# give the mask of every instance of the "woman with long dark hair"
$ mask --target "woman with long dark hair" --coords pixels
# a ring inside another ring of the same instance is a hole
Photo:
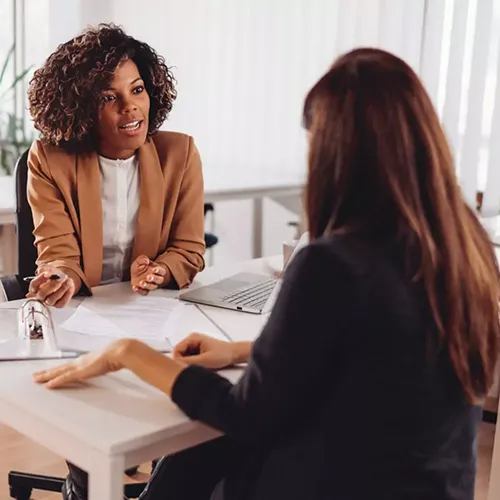
[[[152,478],[147,498],[278,499],[472,500],[474,495],[475,439],[481,416],[481,402],[492,382],[498,349],[499,327],[499,276],[492,246],[471,208],[465,203],[456,180],[451,152],[433,106],[419,79],[405,62],[381,50],[359,49],[339,58],[307,95],[304,117],[309,136],[309,172],[306,201],[311,244],[300,252],[287,270],[279,297],[266,327],[254,344],[224,343],[196,334],[178,345],[171,360],[135,340],[122,340],[102,352],[35,374],[35,380],[53,388],[125,368],[169,395],[190,416],[225,432],[224,438],[165,459]],[[248,361],[243,377],[235,386],[209,369]]]

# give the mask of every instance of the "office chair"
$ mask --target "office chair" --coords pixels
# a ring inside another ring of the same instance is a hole
[[[29,149],[21,155],[16,164],[14,173],[16,196],[16,229],[18,245],[18,274],[14,276],[6,276],[0,278],[8,301],[23,299],[28,291],[28,284],[24,282],[23,277],[34,275],[36,268],[37,251],[35,246],[33,233],[34,227],[32,215],[27,196],[28,158]],[[57,477],[26,473],[17,471],[10,471],[8,475],[8,481],[11,499],[20,500],[30,500],[32,489],[46,491],[61,492],[65,479]],[[146,483],[134,483],[124,485],[124,495],[131,499],[138,498],[146,486]],[[218,240],[215,235],[206,232],[205,239],[207,248],[214,246]],[[204,209],[204,213],[214,210],[213,204],[206,203]],[[130,476],[136,473],[137,466],[124,471]]]
[[[218,243],[218,239],[214,234],[210,233],[205,233],[204,237],[205,239],[206,248],[209,249]],[[214,210],[214,205],[211,203],[205,203],[204,206],[204,213],[205,217],[208,212],[213,212]]]

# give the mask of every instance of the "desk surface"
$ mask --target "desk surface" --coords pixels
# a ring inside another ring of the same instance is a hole
[[[162,393],[142,382],[130,373],[123,371],[93,380],[81,387],[50,391],[34,383],[31,378],[32,372],[61,362],[59,361],[0,362],[0,394],[1,420],[18,431],[60,453],[65,453],[64,441],[71,439],[107,455],[125,454],[136,449],[192,433],[215,433],[200,423],[191,421]],[[276,266],[280,259],[263,259],[240,265],[210,268],[198,276],[195,286],[207,283],[242,270],[269,272],[269,263]],[[238,323],[243,326],[248,320],[247,334],[257,335],[262,325],[262,318],[238,312]],[[241,375],[240,368],[222,372],[233,381]],[[220,316],[227,312],[233,317],[233,312],[204,307],[208,316],[215,312]],[[16,303],[3,303],[0,307],[13,308]],[[54,443],[61,440],[60,449],[54,449]],[[176,292],[160,291],[172,297]]]

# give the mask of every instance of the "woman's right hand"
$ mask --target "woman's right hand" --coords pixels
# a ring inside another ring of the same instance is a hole
[[[243,342],[228,342],[215,339],[209,336],[198,333],[193,333],[177,345],[174,349],[173,354],[173,358],[181,361],[187,364],[193,364],[205,367],[211,369],[219,369],[247,361],[250,353],[251,343]]]
[[[37,271],[37,276],[30,284],[29,289],[28,298],[35,298],[50,306],[61,308],[65,307],[69,303],[75,292],[75,284],[73,280],[65,274],[58,268],[51,266],[41,266]],[[59,279],[51,279],[51,276],[59,276]]]

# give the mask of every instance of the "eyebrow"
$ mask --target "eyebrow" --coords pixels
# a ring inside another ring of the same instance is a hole
[[[139,77],[137,78],[133,81],[130,84],[130,86],[134,85],[136,82],[144,80],[141,78],[143,77]],[[105,91],[116,90],[114,87],[109,87],[105,89]]]

